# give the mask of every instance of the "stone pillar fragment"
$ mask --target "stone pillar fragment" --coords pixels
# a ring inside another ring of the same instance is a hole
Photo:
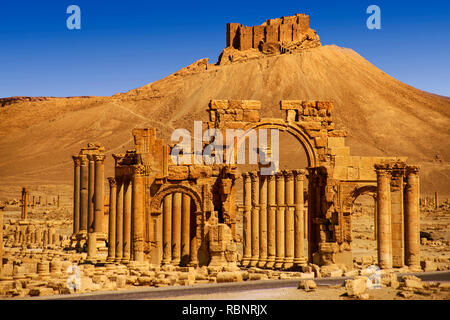
[[[79,232],[80,228],[80,157],[77,155],[73,155],[75,156],[72,156],[74,163],[74,183],[73,206],[73,235],[75,235]],[[33,198],[33,205],[34,203],[34,196]]]
[[[194,267],[198,266],[198,255],[197,234],[197,212],[193,213],[190,218],[190,259],[188,265],[190,266],[194,266]]]
[[[250,262],[252,250],[251,252],[251,211],[252,201],[251,192],[252,186],[250,176],[248,173],[242,173],[244,189],[243,187],[244,195],[243,193],[244,202],[243,225],[243,253],[242,266],[248,266]]]
[[[420,224],[419,209],[420,211],[419,202],[420,193],[419,178],[419,168],[416,166],[408,166],[406,174],[405,203],[405,258],[407,266],[413,271],[420,269]]]
[[[438,196],[438,192],[435,192],[434,197],[435,199],[434,200],[435,210],[437,210],[439,206]]]
[[[259,223],[259,256],[258,267],[264,267],[267,262],[267,176],[261,175],[260,178],[260,191],[259,198],[260,202]]]
[[[129,263],[131,256],[131,225],[132,219],[131,215],[132,205],[132,181],[127,177],[124,181],[124,194],[123,217],[123,254],[121,262],[124,263]]]
[[[124,186],[123,179],[119,176],[116,180],[117,185],[116,206],[116,225],[115,232],[116,230],[115,240],[116,238],[115,245],[115,262],[120,262],[123,256],[123,219],[124,197]]]
[[[385,269],[392,268],[392,254],[391,247],[392,249],[391,240],[392,237],[391,232],[391,206],[390,183],[391,176],[390,169],[386,166],[378,165],[376,166],[377,180],[377,192],[378,232],[377,242],[378,250],[378,263],[380,268]]]
[[[391,189],[391,221],[392,243],[392,261],[393,267],[397,267],[399,268],[404,266],[404,226],[403,189],[404,167],[397,167],[392,170]]]
[[[251,255],[250,266],[256,266],[258,262],[259,256],[259,196],[259,177],[258,172],[250,172],[251,182],[252,205],[251,214],[251,243],[252,253]]]
[[[94,197],[94,212],[93,231],[99,233],[103,232],[103,227],[104,205],[103,201],[104,195],[104,165],[105,155],[96,155],[93,157],[95,162]]]
[[[27,210],[29,193],[28,189],[24,187],[23,189],[22,187],[22,198],[21,203],[22,201],[21,208],[21,219],[25,220],[26,218],[27,220]]]
[[[187,194],[183,194],[182,203],[182,224],[181,237],[182,235],[181,242],[181,262],[184,266],[189,262],[190,248],[190,239],[191,233],[190,235],[191,214],[190,216],[191,208],[191,197]]]
[[[132,195],[133,209],[132,215],[133,237],[133,260],[141,263],[144,262],[144,225],[145,221],[144,212],[144,198],[145,176],[144,177],[145,170],[144,166],[137,166],[134,168],[133,183]]]
[[[88,165],[89,162],[86,155],[79,155],[80,161],[80,231],[83,233],[87,233],[88,223],[88,182],[89,178]]]
[[[266,266],[268,268],[273,268],[275,263],[276,249],[276,191],[275,176],[271,175],[267,177],[268,193],[268,204],[267,227],[267,254],[268,254]]]
[[[285,200],[286,204],[285,217],[285,257],[283,267],[284,269],[288,269],[293,267],[295,242],[294,223],[295,225],[294,213],[295,209],[294,204],[294,179],[293,172],[286,169],[283,173],[285,177]]]
[[[116,215],[117,193],[117,184],[115,178],[109,177],[108,179],[110,188],[109,205],[109,218],[108,241],[108,254],[107,261],[115,261],[116,245]]]
[[[278,172],[276,175],[276,202],[277,206],[276,217],[276,249],[275,268],[282,268],[284,262],[285,254],[285,183],[284,176],[282,172]]]
[[[180,262],[181,250],[181,227],[182,205],[182,193],[174,193],[172,197],[173,202],[172,205],[172,265],[178,266]]]
[[[163,255],[162,264],[170,264],[172,260],[172,195],[170,194],[164,197],[163,204]]]
[[[87,154],[88,160],[88,171],[89,169],[88,178],[88,232],[93,232],[94,230],[94,206],[95,198],[94,200],[95,186],[95,166],[94,155],[90,154],[88,156]]]
[[[305,228],[304,223],[304,186],[305,170],[294,170],[295,188],[295,194],[294,198],[295,208],[294,216],[295,234],[294,262],[294,266],[298,267],[298,266],[306,264],[306,261],[304,251]]]

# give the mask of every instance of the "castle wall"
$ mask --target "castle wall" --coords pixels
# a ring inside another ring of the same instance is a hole
[[[267,43],[272,42],[290,42],[300,40],[302,34],[306,33],[309,28],[309,16],[302,14],[296,14],[295,16],[291,16],[267,20],[263,25],[247,27],[237,23],[227,23],[227,47],[231,47],[243,51],[252,48],[258,48],[260,42],[262,41]]]

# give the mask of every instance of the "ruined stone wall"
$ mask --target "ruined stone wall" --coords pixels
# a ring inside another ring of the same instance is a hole
[[[301,35],[307,32],[309,28],[309,16],[304,14],[296,14],[295,16],[291,16],[267,20],[263,25],[247,27],[237,23],[227,23],[227,47],[231,47],[243,51],[252,48],[258,48],[261,41],[266,43],[273,42],[293,42],[301,39]]]

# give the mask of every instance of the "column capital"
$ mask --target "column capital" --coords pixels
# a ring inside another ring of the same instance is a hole
[[[117,186],[117,182],[115,178],[116,177],[109,177],[107,178],[109,183],[110,187],[115,187]]]
[[[279,171],[275,173],[275,177],[277,181],[284,180],[284,176],[283,172]]]
[[[267,181],[270,182],[271,182],[275,180],[275,175],[267,175],[269,176],[265,176],[267,177]]]
[[[95,162],[99,162],[103,163],[106,157],[105,155],[101,154],[94,154],[93,153],[92,158]]]
[[[375,164],[374,166],[377,176],[388,177],[390,177],[392,172],[392,169],[389,164],[385,163],[381,163],[379,164]]]
[[[283,170],[283,174],[285,177],[287,182],[288,181],[293,181],[294,175],[292,171],[290,170]]]
[[[245,172],[241,174],[243,179],[244,180],[248,179],[250,176],[248,172]]]
[[[79,154],[80,164],[81,166],[85,166],[87,165],[89,160],[88,159],[87,155],[85,154],[81,154],[80,156]]]
[[[145,175],[146,172],[145,167],[144,165],[133,165],[132,168],[134,177],[135,176],[140,176]]]
[[[253,171],[249,173],[250,177],[252,181],[253,182],[260,181],[258,180],[259,178],[259,173],[257,171]]]
[[[72,158],[74,162],[74,165],[77,167],[79,167],[81,163],[81,160],[79,155],[72,155]]]
[[[418,166],[407,166],[406,169],[406,174],[409,175],[417,175],[419,173],[420,169],[420,167]]]
[[[304,179],[306,176],[306,170],[304,169],[296,169],[291,171],[293,172],[295,178],[297,181],[300,180],[304,180]]]
[[[115,161],[115,165],[116,167],[118,166],[120,161],[125,157],[125,154],[112,154],[112,158],[113,157]]]

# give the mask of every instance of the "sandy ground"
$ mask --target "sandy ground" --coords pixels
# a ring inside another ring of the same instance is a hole
[[[292,288],[282,288],[259,290],[253,290],[242,292],[235,292],[212,294],[205,295],[203,294],[188,295],[180,297],[173,297],[158,299],[156,300],[346,300],[353,299],[344,295],[345,291],[345,287],[318,287],[316,290],[308,292],[300,289]],[[397,295],[398,290],[390,288],[383,288],[369,290],[370,300],[404,300],[406,299]],[[450,292],[438,294],[425,295],[415,294],[407,300],[450,300]]]

